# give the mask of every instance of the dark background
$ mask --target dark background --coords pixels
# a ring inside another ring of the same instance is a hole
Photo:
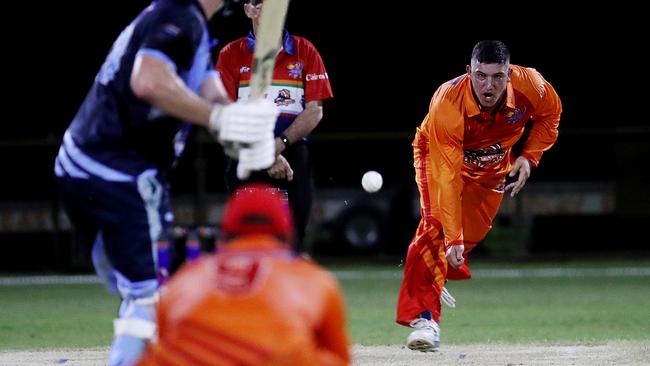
[[[286,25],[290,32],[310,39],[322,54],[336,97],[325,104],[325,117],[312,136],[316,189],[358,187],[362,172],[378,169],[384,176],[386,189],[413,184],[411,139],[427,110],[432,93],[442,83],[464,73],[473,45],[481,39],[500,39],[510,47],[512,63],[536,68],[556,88],[564,107],[558,143],[544,155],[540,167],[534,171],[530,182],[605,182],[614,186],[616,223],[634,222],[614,231],[625,231],[624,240],[644,244],[643,224],[650,221],[649,175],[650,129],[645,111],[648,97],[647,44],[645,13],[622,3],[593,6],[544,3],[543,7],[506,2],[442,4],[435,2],[376,2],[292,0]],[[121,0],[108,2],[86,1],[42,2],[32,9],[23,4],[6,16],[17,16],[20,26],[4,24],[4,120],[0,143],[3,177],[0,181],[0,202],[44,201],[55,197],[52,182],[52,165],[61,136],[78,108],[117,34],[150,2]],[[193,194],[201,183],[207,192],[224,192],[221,151],[215,144],[202,145],[201,150],[191,144],[174,175],[174,195]],[[239,4],[230,18],[214,17],[210,27],[221,46],[247,33],[250,25]],[[604,225],[612,224],[610,218],[604,218]],[[197,154],[204,159],[197,166]],[[197,180],[197,169],[204,175]]]
[[[325,182],[333,180],[343,185],[358,181],[356,174],[369,169],[388,169],[388,180],[395,166],[410,168],[409,140],[425,114],[431,96],[439,84],[463,73],[474,43],[482,39],[501,39],[510,47],[513,63],[537,68],[553,85],[563,100],[564,109],[559,144],[545,156],[540,170],[550,168],[550,173],[536,174],[536,179],[609,180],[627,166],[617,164],[617,144],[630,138],[648,141],[647,119],[642,111],[646,98],[645,85],[643,23],[635,9],[579,7],[573,10],[547,4],[545,8],[528,8],[506,4],[442,6],[427,1],[390,4],[346,1],[294,0],[290,6],[287,25],[292,33],[305,36],[321,50],[336,97],[325,105],[325,118],[314,134],[315,141],[336,138],[348,143],[330,145],[316,158],[338,162],[317,172],[317,178]],[[31,27],[11,28],[19,37],[10,38],[5,76],[10,85],[3,132],[0,140],[17,144],[21,141],[48,138],[58,140],[80,104],[115,37],[148,2],[123,0],[108,2],[44,2],[37,12],[30,12]],[[21,159],[8,158],[10,170],[29,173],[7,183],[12,189],[2,189],[2,195],[28,197],[39,192],[30,181],[42,182],[46,175],[28,179],[34,171],[47,172],[52,159],[24,161],[40,154],[31,146]],[[213,18],[212,27],[221,46],[247,32],[250,24],[238,5],[230,18]],[[363,148],[362,142],[378,138],[405,141],[399,150]],[[343,167],[340,158],[360,166],[353,174],[336,174]],[[630,154],[647,168],[646,150]],[[649,176],[636,163],[636,175]],[[405,163],[387,164],[406,159]]]

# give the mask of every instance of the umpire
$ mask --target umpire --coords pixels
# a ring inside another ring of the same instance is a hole
[[[307,144],[307,137],[323,118],[322,101],[333,97],[327,73],[320,54],[311,42],[302,37],[291,35],[285,30],[283,34],[281,48],[277,56],[271,85],[267,89],[266,99],[274,102],[281,112],[275,126],[275,145],[277,158],[274,165],[265,171],[254,172],[246,181],[239,180],[236,174],[237,160],[229,160],[226,169],[226,182],[228,190],[232,192],[244,183],[253,182],[266,182],[286,192],[293,214],[296,231],[296,251],[304,250],[303,242],[312,202],[312,190],[311,167]],[[245,0],[244,11],[252,22],[253,30],[246,36],[227,44],[220,52],[216,67],[220,74],[225,88],[233,100],[247,100],[250,92],[251,64],[263,2],[258,0]]]

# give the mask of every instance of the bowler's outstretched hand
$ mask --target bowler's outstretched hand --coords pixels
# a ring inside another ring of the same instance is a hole
[[[526,157],[520,156],[516,160],[512,170],[509,174],[510,177],[514,177],[517,176],[517,180],[507,185],[505,188],[506,191],[511,190],[511,197],[514,197],[525,186],[526,182],[530,176],[531,172],[531,168],[530,163]]]

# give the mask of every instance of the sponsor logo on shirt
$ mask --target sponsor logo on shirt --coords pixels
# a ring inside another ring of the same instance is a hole
[[[329,79],[327,73],[320,74],[312,73],[306,75],[306,81],[325,80]]]
[[[274,100],[275,104],[278,106],[287,106],[295,103],[295,99],[291,99],[291,94],[289,89],[281,89],[278,94],[278,95]]]
[[[527,109],[524,105],[523,109],[522,109],[518,107],[513,111],[509,111],[505,116],[507,120],[508,123],[512,124],[520,121],[521,119],[525,114],[527,110]]]
[[[464,162],[467,164],[475,165],[481,168],[502,161],[506,154],[506,151],[502,149],[500,143],[497,143],[486,148],[477,150],[464,150]]]
[[[251,69],[250,67],[246,66],[242,66],[240,69],[240,74],[246,73],[250,71]]]
[[[295,63],[291,63],[287,64],[287,69],[290,77],[294,79],[297,79],[302,77],[303,65],[301,62],[293,62]]]

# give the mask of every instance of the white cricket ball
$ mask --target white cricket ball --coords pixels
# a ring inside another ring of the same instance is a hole
[[[380,173],[373,171],[368,171],[363,175],[361,183],[364,190],[369,193],[374,193],[381,189],[383,183],[383,179]]]

